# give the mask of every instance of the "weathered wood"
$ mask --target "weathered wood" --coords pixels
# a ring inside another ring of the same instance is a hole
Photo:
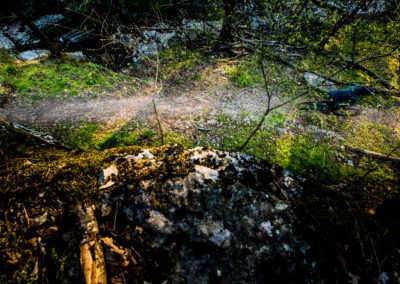
[[[1,119],[0,120],[0,127],[4,127],[5,129],[11,133],[21,134],[22,135],[30,138],[37,142],[46,144],[51,146],[55,146],[55,147],[68,149],[68,148],[62,145],[57,141],[50,135],[38,131],[22,125],[14,123],[10,123]]]
[[[351,152],[365,155],[370,157],[376,159],[384,161],[388,161],[398,163],[400,163],[400,157],[395,157],[372,151],[367,150],[353,147],[349,146],[347,146],[346,149]]]
[[[107,284],[106,267],[103,250],[101,243],[97,236],[99,233],[99,229],[94,210],[92,205],[78,202],[75,206],[75,212],[81,229],[82,237],[80,248],[80,260],[86,284]]]

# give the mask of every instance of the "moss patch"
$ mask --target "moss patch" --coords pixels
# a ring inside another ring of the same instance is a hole
[[[35,100],[50,97],[56,97],[75,96],[85,94],[97,95],[113,87],[116,83],[126,79],[126,78],[99,65],[92,63],[61,62],[56,60],[47,60],[42,62],[24,63],[19,63],[2,60],[0,63],[0,82],[15,89],[21,97]]]

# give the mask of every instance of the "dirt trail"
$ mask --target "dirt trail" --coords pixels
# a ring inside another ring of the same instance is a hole
[[[164,129],[176,132],[189,134],[201,128],[210,129],[217,127],[216,121],[219,114],[225,114],[238,119],[253,117],[264,112],[266,107],[266,95],[262,88],[237,88],[229,79],[221,66],[209,66],[200,71],[200,80],[183,84],[168,90],[156,97],[156,91],[154,87],[148,86],[127,95],[126,89],[131,89],[131,86],[121,86],[112,93],[95,97],[77,97],[61,99],[51,98],[35,103],[21,102],[17,100],[12,101],[0,109],[0,118],[10,122],[18,123],[44,130],[50,131],[65,123],[76,125],[85,122],[98,123],[107,128],[112,128],[126,122],[136,121],[152,127],[156,127],[155,116],[152,101],[154,97]],[[399,117],[395,117],[392,112],[388,113],[364,109],[363,115],[355,118],[354,122],[372,121],[381,123],[398,129],[400,123]],[[285,106],[281,111],[288,113],[297,110],[292,106]],[[273,100],[272,105],[283,102],[276,95]]]
[[[223,113],[234,117],[238,117],[243,114],[251,115],[259,113],[265,110],[266,100],[264,92],[259,89],[238,89],[233,85],[220,69],[209,69],[203,70],[205,80],[194,84],[179,87],[155,97],[156,91],[148,87],[137,91],[133,94],[126,96],[121,95],[125,86],[121,86],[121,89],[107,95],[83,98],[79,97],[60,99],[52,98],[33,103],[14,101],[0,109],[0,118],[13,122],[49,129],[66,122],[76,125],[82,122],[95,122],[107,127],[111,127],[116,124],[135,120],[151,124],[155,118],[152,100],[154,98],[161,118],[166,127],[175,131],[184,131],[199,126],[199,121],[205,122],[209,121],[214,122],[218,114]]]

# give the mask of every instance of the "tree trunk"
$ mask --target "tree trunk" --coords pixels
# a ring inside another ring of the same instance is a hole
[[[235,28],[235,13],[237,9],[238,4],[238,0],[224,0],[224,16],[223,23],[220,35],[220,40],[224,42],[228,42],[229,43],[233,41],[233,32]]]

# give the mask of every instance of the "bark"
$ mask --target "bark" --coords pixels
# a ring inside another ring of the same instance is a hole
[[[233,38],[234,25],[235,21],[235,13],[237,9],[238,4],[238,0],[224,0],[224,16],[223,23],[220,35],[220,40],[226,42],[232,42]]]
[[[78,202],[75,206],[75,210],[81,230],[82,235],[82,239],[80,247],[80,260],[86,284],[107,284],[106,267],[103,250],[100,240],[98,239],[99,229],[94,210],[92,205]]]

